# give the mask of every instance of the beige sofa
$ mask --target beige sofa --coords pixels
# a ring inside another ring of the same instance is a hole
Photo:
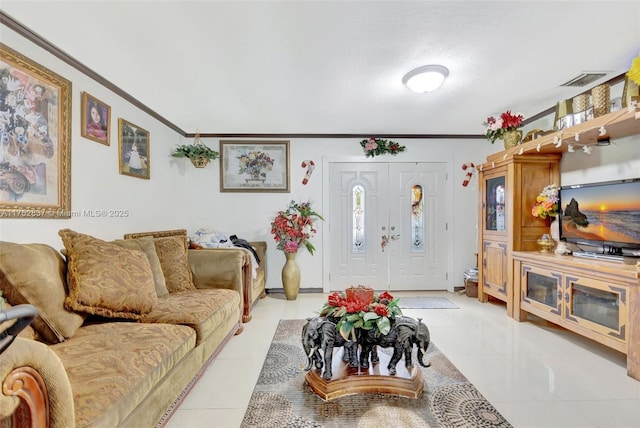
[[[188,243],[181,233],[155,234],[108,242],[66,229],[61,231],[66,257],[48,245],[0,242],[0,288],[6,300],[13,305],[32,303],[40,312],[32,324],[33,338],[18,337],[0,356],[0,376],[3,392],[0,396],[0,426],[103,427],[149,427],[163,424],[223,345],[241,331],[246,285],[238,272],[244,272],[247,264],[244,251],[210,251],[188,250]]]
[[[216,285],[228,288],[242,287],[243,291],[243,309],[242,322],[247,323],[252,319],[251,311],[258,301],[266,296],[266,257],[267,243],[263,241],[249,242],[255,250],[260,262],[256,268],[254,276],[253,260],[249,250],[240,247],[228,248],[202,248],[190,242],[189,257],[192,270],[197,273],[200,281],[214,281]],[[158,237],[165,236],[183,236],[188,239],[186,229],[160,231],[124,234],[125,239],[138,238],[148,236]],[[242,276],[238,275],[235,263],[226,263],[225,259],[234,260],[238,257],[242,257]],[[212,265],[208,253],[217,254],[216,263]],[[211,288],[209,283],[195,283],[203,288]]]

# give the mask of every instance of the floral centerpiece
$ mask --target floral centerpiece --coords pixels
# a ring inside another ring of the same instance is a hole
[[[327,301],[321,309],[320,316],[331,317],[338,320],[336,326],[341,335],[346,338],[355,335],[354,329],[359,328],[366,330],[376,329],[379,333],[384,335],[388,334],[391,328],[391,322],[398,316],[403,314],[398,304],[398,299],[393,297],[390,293],[386,291],[378,295],[370,287],[359,285],[355,287],[351,287],[344,292],[335,292],[329,295]]]
[[[487,120],[482,124],[486,127],[485,136],[492,144],[499,139],[503,139],[506,132],[509,131],[515,131],[522,126],[524,116],[520,113],[511,114],[511,111],[506,111],[496,118],[492,116],[487,118]]]
[[[406,147],[392,141],[371,137],[371,138],[363,140],[360,143],[367,157],[373,157],[387,153],[394,155],[398,154],[397,153],[405,151]]]
[[[259,151],[254,151],[245,153],[239,156],[239,174],[249,174],[254,180],[265,179],[267,171],[271,171],[274,164],[274,159],[267,153]]]
[[[281,250],[287,253],[296,253],[301,246],[305,246],[311,255],[316,249],[309,240],[316,232],[314,225],[315,219],[324,220],[321,215],[312,210],[310,202],[298,203],[292,200],[286,211],[278,211],[275,218],[271,224],[271,231],[277,244],[277,249]]]
[[[531,211],[533,216],[545,219],[548,217],[555,217],[558,215],[559,207],[558,188],[556,184],[552,184],[545,187],[540,194],[536,197],[536,201]]]

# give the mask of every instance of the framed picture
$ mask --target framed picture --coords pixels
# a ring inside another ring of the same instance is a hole
[[[582,112],[574,113],[573,116],[573,126],[578,125],[586,121],[586,111],[580,111]]]
[[[86,138],[108,146],[110,145],[110,130],[111,110],[109,106],[85,92],[82,92],[81,106],[82,110],[81,127],[81,135]]]
[[[119,145],[119,170],[121,174],[128,175],[145,179],[150,179],[150,140],[148,131],[119,117],[118,123]]]
[[[290,192],[289,181],[289,141],[226,141],[220,140],[220,149],[221,166],[220,171],[220,192],[281,192],[286,193]]]
[[[71,218],[71,173],[70,169],[71,153],[71,82],[10,48],[0,42],[0,120],[2,124],[0,130],[0,217],[19,218]]]

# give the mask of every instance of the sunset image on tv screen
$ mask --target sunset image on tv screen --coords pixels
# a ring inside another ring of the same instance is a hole
[[[562,215],[562,236],[566,238],[640,244],[640,181],[628,181],[573,188],[563,188],[561,193]]]

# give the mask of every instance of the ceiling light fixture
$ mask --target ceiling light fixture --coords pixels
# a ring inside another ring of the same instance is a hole
[[[441,86],[449,73],[447,68],[439,65],[427,65],[415,69],[406,74],[403,78],[403,83],[414,92],[417,93],[433,92]]]

